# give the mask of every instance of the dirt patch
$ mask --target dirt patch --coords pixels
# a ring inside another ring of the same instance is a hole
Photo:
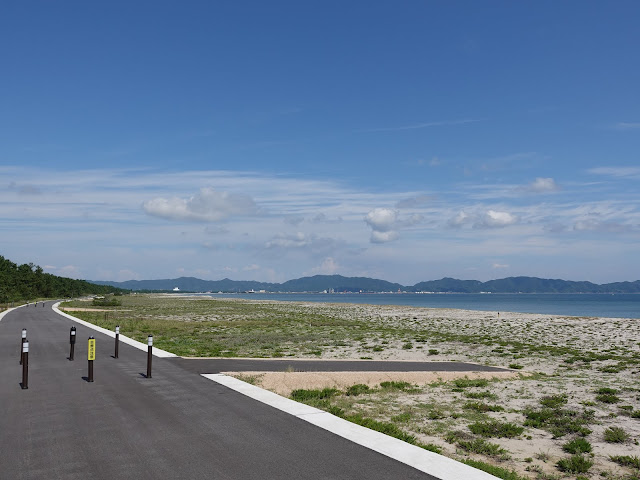
[[[241,378],[254,377],[256,385],[287,397],[296,389],[315,389],[332,388],[345,389],[354,384],[364,384],[373,388],[386,381],[401,381],[419,385],[425,385],[430,383],[454,380],[459,378],[480,379],[492,379],[496,378],[507,379],[519,377],[519,373],[513,372],[240,372],[222,372],[228,375]]]

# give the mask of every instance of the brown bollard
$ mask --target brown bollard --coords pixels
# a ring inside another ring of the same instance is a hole
[[[22,355],[23,359],[22,366],[22,378],[21,389],[28,389],[28,362],[29,342],[25,341],[22,345]]]
[[[152,378],[151,372],[152,366],[152,354],[153,336],[149,334],[148,339],[148,345],[147,366],[147,371],[146,378]]]
[[[88,382],[94,382],[93,367],[93,363],[95,359],[95,338],[91,335],[88,340]]]
[[[27,331],[25,327],[24,329],[23,327],[21,337],[20,357],[20,365],[24,364],[23,363],[23,349],[22,345],[26,342]]]
[[[118,358],[119,354],[119,331],[120,327],[116,325],[115,330],[115,347],[114,358]]]

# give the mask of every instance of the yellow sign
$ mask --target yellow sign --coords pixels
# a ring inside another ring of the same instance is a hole
[[[95,360],[95,339],[89,339],[88,342],[88,360]]]

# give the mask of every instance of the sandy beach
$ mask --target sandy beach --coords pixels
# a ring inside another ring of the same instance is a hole
[[[639,471],[611,460],[612,456],[626,456],[637,459],[640,452],[640,418],[635,417],[640,411],[640,321],[635,319],[552,316],[548,315],[386,306],[311,304],[300,304],[298,308],[333,315],[353,315],[377,324],[406,331],[407,326],[415,326],[416,335],[395,341],[369,337],[355,345],[333,346],[322,353],[322,358],[375,359],[426,361],[465,361],[511,368],[512,372],[506,374],[427,372],[306,373],[298,372],[244,372],[238,376],[287,397],[294,389],[336,388],[343,391],[356,384],[364,384],[373,389],[383,381],[407,382],[417,387],[412,393],[374,393],[336,399],[335,406],[384,421],[402,418],[410,418],[400,426],[423,442],[440,446],[444,455],[456,458],[473,458],[513,470],[524,478],[539,479],[568,478],[636,479]],[[530,426],[525,412],[543,408],[546,399],[565,399],[559,410],[586,413],[585,430],[554,435],[548,428]],[[484,417],[525,427],[523,433],[513,437],[478,437],[469,431],[470,417],[464,414],[470,404],[483,411]],[[561,472],[557,462],[571,457],[564,446],[577,438],[584,438],[592,447],[583,457],[594,463],[584,474]],[[500,447],[500,453],[486,455],[461,448],[477,437]],[[489,378],[489,382],[481,387],[457,388],[454,380],[463,377],[470,379]],[[622,432],[617,442],[606,441],[606,431]],[[598,393],[601,388],[615,393],[609,398]]]

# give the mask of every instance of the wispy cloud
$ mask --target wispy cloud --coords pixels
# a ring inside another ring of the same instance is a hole
[[[597,168],[588,169],[588,173],[596,175],[608,176],[622,178],[640,178],[640,167],[597,167]]]
[[[613,129],[618,130],[636,130],[640,129],[640,122],[618,122],[612,126]]]
[[[439,121],[434,121],[394,127],[386,127],[367,129],[359,130],[360,133],[379,132],[387,132],[411,130],[421,129],[433,127],[449,126],[462,125],[481,122],[483,119],[459,119],[461,120]]]

